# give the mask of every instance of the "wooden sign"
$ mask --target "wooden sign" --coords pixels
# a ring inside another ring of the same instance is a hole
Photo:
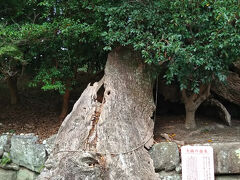
[[[214,180],[214,167],[213,152],[213,148],[209,146],[184,146],[181,148],[182,168],[182,180]]]

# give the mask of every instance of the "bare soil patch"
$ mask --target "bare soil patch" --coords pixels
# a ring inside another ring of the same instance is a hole
[[[38,136],[40,141],[49,137],[57,132],[62,122],[58,117],[61,109],[57,106],[62,107],[58,103],[59,97],[54,94],[48,94],[47,96],[37,93],[37,94],[25,96],[21,95],[21,104],[14,106],[9,105],[9,101],[6,95],[4,98],[4,94],[1,94],[0,101],[0,134],[8,132],[18,134],[22,134],[33,133]]]
[[[226,125],[220,120],[216,118],[211,117],[197,116],[196,120],[198,128],[193,130],[187,130],[184,126],[184,116],[168,115],[163,116],[159,116],[156,120],[155,125],[155,139],[157,142],[166,141],[161,135],[162,133],[166,133],[173,139],[186,142],[184,143],[187,144],[209,143],[224,142],[240,142],[240,119],[232,119],[232,126],[230,127]]]
[[[56,91],[44,91],[38,88],[30,88],[26,85],[28,81],[24,79],[30,78],[26,76],[18,85],[19,87],[19,93],[20,103],[16,106],[11,106],[10,103],[9,91],[5,84],[0,84],[0,134],[8,132],[18,134],[22,134],[33,133],[39,137],[39,142],[49,137],[57,132],[63,121],[58,119],[61,111],[62,103],[62,96]],[[79,76],[79,81],[76,85],[77,88],[75,90],[71,91],[69,107],[69,113],[76,101],[80,96],[82,92],[86,87],[88,83],[97,81],[102,76],[102,72],[95,75],[83,72]]]

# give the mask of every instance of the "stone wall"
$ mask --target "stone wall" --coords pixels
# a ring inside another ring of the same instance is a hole
[[[0,180],[31,180],[35,179],[44,167],[44,163],[51,152],[52,147],[55,136],[43,141],[42,145],[38,143],[38,137],[33,134],[26,134],[16,135],[7,133],[0,136]]]
[[[215,176],[216,180],[240,180],[240,142],[236,143],[222,143],[200,144],[195,144],[195,146],[201,145],[208,146],[212,146],[214,151],[214,156]],[[160,175],[160,179],[165,180],[181,180],[181,158],[179,149],[176,143],[170,142],[164,142],[155,144],[149,152],[154,162],[155,170]]]
[[[14,134],[4,134],[0,136],[0,180],[34,180],[38,175],[44,167],[45,162],[51,152],[56,134],[48,139],[44,140],[42,144],[38,143],[38,138],[32,134],[12,135]],[[170,142],[162,142],[154,145],[149,152],[154,162],[155,170],[159,175],[161,180],[181,180],[181,158],[179,148],[176,143]],[[220,143],[204,144],[202,145],[212,146],[214,150],[214,160],[216,180],[236,180],[240,179],[240,142],[238,143]]]

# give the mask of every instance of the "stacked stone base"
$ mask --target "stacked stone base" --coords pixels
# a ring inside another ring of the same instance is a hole
[[[33,134],[19,135],[15,135],[7,133],[0,136],[0,180],[34,180],[39,174],[44,167],[44,163],[51,152],[52,147],[55,136],[44,141],[44,143],[42,144],[37,143],[38,137]]]
[[[36,179],[36,178],[38,175],[38,173],[31,171],[30,170],[26,168],[21,167],[17,170],[8,170],[0,168],[0,179],[3,180],[32,180]]]
[[[240,142],[235,143],[222,143],[200,144],[196,144],[195,146],[203,145],[204,146],[212,146],[214,151],[215,180],[240,180]],[[176,143],[168,142],[163,142],[161,143],[155,144],[149,152],[154,162],[155,170],[159,175],[161,180],[182,180],[181,172],[182,174],[181,167],[181,161],[180,152],[178,147]]]
[[[38,138],[32,134],[22,135],[3,134],[0,138],[0,180],[34,180],[39,174],[44,167],[44,163],[50,154],[52,150],[54,142],[56,136],[52,136],[52,137],[46,140],[41,144],[37,143]],[[240,141],[235,143],[222,143],[200,144],[198,145],[212,146],[214,150],[214,155],[215,177],[216,180],[240,180]],[[159,175],[161,180],[181,180],[182,178],[181,158],[179,148],[176,143],[168,142],[163,142],[154,145],[149,152],[154,162],[155,170]]]

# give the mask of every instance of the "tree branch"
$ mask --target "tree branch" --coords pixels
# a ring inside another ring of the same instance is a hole
[[[185,103],[189,100],[187,99],[189,99],[186,93],[186,89],[183,89],[181,92],[184,104]]]
[[[207,84],[204,88],[204,85],[201,85],[201,87],[200,91],[199,98],[196,99],[195,103],[197,107],[205,100],[210,96],[210,86],[211,88],[210,84]],[[202,88],[202,92],[201,90]]]

